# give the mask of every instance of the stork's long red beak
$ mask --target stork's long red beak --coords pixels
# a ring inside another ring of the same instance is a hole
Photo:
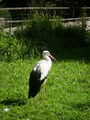
[[[49,55],[50,58],[56,61],[58,61],[51,55]]]

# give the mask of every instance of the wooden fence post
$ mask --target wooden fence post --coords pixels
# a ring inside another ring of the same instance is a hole
[[[82,16],[82,20],[81,18],[82,26],[82,30],[86,30],[86,24],[85,15],[86,17],[85,13],[86,15],[85,10],[82,9],[81,11],[82,13],[81,12]]]

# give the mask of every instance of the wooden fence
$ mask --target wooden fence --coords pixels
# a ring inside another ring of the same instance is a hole
[[[18,7],[14,8],[0,8],[0,11],[16,11],[19,10],[17,11],[24,10],[68,10],[71,8],[69,7]],[[10,24],[10,28],[11,27],[13,23],[21,23],[25,20],[20,19],[22,20],[19,19],[17,20],[10,20],[12,19],[7,20],[3,18],[1,18],[0,25],[1,26],[3,26],[5,24]],[[75,18],[74,16],[75,12],[74,14],[75,9],[74,11],[75,8],[73,8],[71,12],[72,12],[73,16],[72,18],[62,19],[61,20],[66,22],[69,21],[73,21],[73,22],[77,20],[79,20],[80,22],[81,18]],[[85,9],[89,10],[90,8],[90,7],[81,7],[82,10],[87,10]],[[89,17],[85,17],[84,16],[83,21],[86,20],[90,19]],[[82,24],[83,26],[83,23]]]

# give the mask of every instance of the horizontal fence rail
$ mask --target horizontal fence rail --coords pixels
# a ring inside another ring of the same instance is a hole
[[[90,7],[81,7],[81,9],[90,9]]]
[[[66,10],[71,8],[69,7],[15,7],[11,8],[0,8],[0,11],[7,10],[50,10],[48,9],[53,10]],[[81,9],[90,9],[90,7],[81,7]]]
[[[51,9],[56,10],[63,10],[70,9],[70,7],[15,7],[11,8],[0,8],[0,11],[5,10],[47,10]],[[81,9],[90,9],[90,7],[81,7]]]
[[[24,20],[11,20],[7,21],[3,21],[6,23],[22,23],[26,21]],[[81,18],[73,18],[75,19],[71,18],[67,18],[65,19],[59,19],[62,21],[72,21],[81,20]],[[90,17],[85,17],[84,16],[85,20],[90,20]],[[28,22],[30,20],[25,20]],[[49,19],[52,20],[54,19]]]
[[[46,10],[50,9],[51,11],[51,9],[56,10],[63,10],[61,9],[65,10],[63,9],[67,10],[65,9],[70,9],[70,7],[17,7],[15,8],[0,8],[1,12],[3,10]]]

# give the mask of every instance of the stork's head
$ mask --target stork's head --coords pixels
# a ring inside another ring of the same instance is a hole
[[[42,54],[43,58],[47,59],[48,58],[52,59],[56,61],[56,59],[51,55],[49,51],[45,50],[44,50]]]

